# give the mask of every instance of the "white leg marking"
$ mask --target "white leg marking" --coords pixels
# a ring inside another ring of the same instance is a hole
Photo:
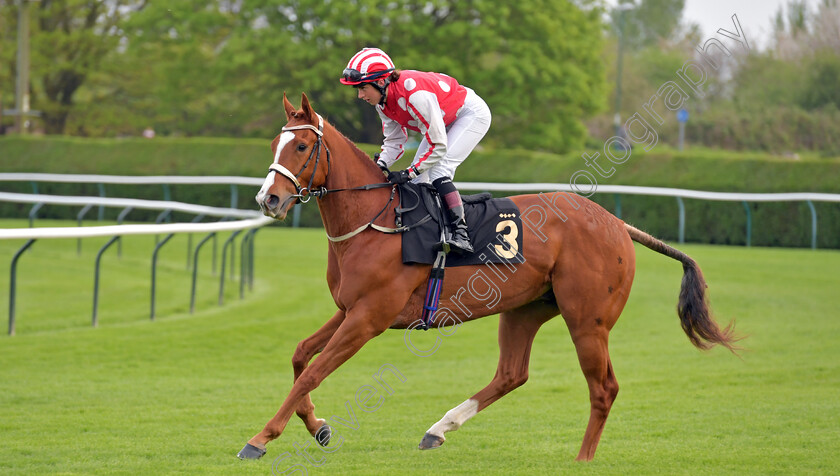
[[[450,431],[454,431],[458,429],[469,419],[477,414],[479,402],[473,399],[469,399],[446,413],[443,418],[432,426],[427,433],[437,436],[445,440],[444,433]]]
[[[261,188],[256,198],[258,203],[262,203],[271,187],[274,185],[276,173],[274,172],[269,172],[264,183]],[[287,131],[282,133],[275,152],[274,163],[278,163],[280,155],[284,147],[295,137],[293,132]]]

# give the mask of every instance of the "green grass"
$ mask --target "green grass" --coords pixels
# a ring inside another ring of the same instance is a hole
[[[310,453],[324,462],[318,468],[295,453],[295,446],[313,442],[296,416],[260,462],[239,461],[234,454],[276,411],[292,384],[290,359],[297,342],[317,329],[335,310],[325,284],[326,240],[322,231],[270,227],[257,233],[255,289],[240,300],[236,280],[229,283],[224,307],[216,306],[218,280],[212,273],[209,247],[200,260],[197,312],[189,315],[189,273],[186,269],[186,237],[177,237],[160,252],[158,321],[148,321],[149,266],[153,237],[125,237],[122,259],[110,248],[103,257],[99,329],[90,328],[94,257],[103,240],[84,240],[82,257],[76,257],[75,240],[40,240],[20,258],[17,336],[0,338],[0,474],[69,474],[272,474],[272,461],[289,452],[281,470],[295,463],[305,465],[309,474],[712,474],[828,474],[840,469],[840,359],[838,307],[840,252],[680,245],[702,265],[719,320],[737,319],[737,331],[748,336],[741,359],[719,348],[705,354],[691,347],[674,312],[681,272],[680,264],[644,248],[637,249],[636,284],[625,312],[612,332],[611,354],[621,389],[593,463],[574,463],[589,414],[586,387],[562,318],[547,323],[534,342],[530,381],[465,424],[439,450],[422,452],[415,449],[426,428],[490,381],[498,358],[495,316],[470,323],[442,340],[438,352],[424,359],[407,351],[401,331],[390,331],[375,339],[313,392],[317,415],[329,419],[344,442],[336,452],[325,455],[310,444]],[[388,379],[393,389],[376,412],[362,412],[354,400],[358,387],[377,384],[372,377],[383,364],[393,364],[406,380]],[[0,274],[1,308],[8,305],[8,262],[23,240],[0,241],[6,271]],[[332,415],[347,418],[346,401],[353,407],[358,424],[355,431],[338,424]],[[1,226],[26,226],[20,221],[3,221]]]

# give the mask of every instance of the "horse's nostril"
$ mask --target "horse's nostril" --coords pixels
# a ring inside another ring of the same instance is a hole
[[[269,208],[273,208],[277,206],[279,202],[279,197],[276,195],[272,194],[268,196],[266,200],[266,204]]]

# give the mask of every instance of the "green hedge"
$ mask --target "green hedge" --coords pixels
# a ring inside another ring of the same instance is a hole
[[[750,246],[810,247],[812,240],[812,220],[810,210],[806,202],[749,202],[751,230]],[[685,241],[729,245],[745,245],[747,241],[747,213],[742,202],[723,202],[687,199],[683,199],[685,210]],[[679,222],[679,208],[676,197],[655,197],[622,195],[620,199],[621,207],[621,216],[625,221],[667,241],[676,242],[678,238]],[[840,203],[813,202],[818,216],[817,244],[818,248],[840,248]],[[599,204],[616,214],[616,201],[613,195],[604,194],[593,197]]]
[[[270,140],[238,139],[173,138],[105,140],[56,137],[39,138],[0,137],[0,172],[26,172],[125,175],[223,175],[264,177],[271,159]],[[677,152],[660,146],[647,154],[636,148],[624,164],[614,166],[614,176],[599,180],[599,184],[638,185],[735,192],[815,192],[840,193],[840,159],[807,158],[794,160],[762,154],[700,149]],[[575,171],[587,168],[580,154],[557,155],[521,150],[479,150],[459,168],[456,179],[461,181],[536,182],[566,183]],[[806,202],[786,203],[749,203],[752,220],[751,245],[806,247],[811,244],[811,214]],[[684,200],[686,211],[685,239],[692,242],[740,245],[746,243],[746,212],[742,203]],[[621,216],[626,221],[664,239],[674,241],[678,238],[678,205],[674,197],[621,196]],[[168,188],[172,200],[223,207],[231,206],[231,187],[223,185],[173,185]],[[840,248],[840,204],[815,203],[818,216],[818,246],[822,248]],[[164,199],[164,186],[104,185],[105,196]],[[65,195],[100,195],[96,184],[70,184],[38,183],[38,193]],[[39,211],[38,217],[75,219],[79,209],[62,206],[46,206]],[[236,186],[237,207],[255,209],[253,198],[259,187]],[[0,217],[26,217],[31,206],[3,203],[0,207]],[[301,209],[301,225],[320,226],[320,217],[314,204]],[[28,183],[0,182],[1,190],[31,193],[34,187]],[[592,198],[609,210],[617,212],[614,195],[598,193]],[[160,212],[137,210],[128,215],[130,221],[152,221]],[[120,210],[106,209],[105,218],[115,219]],[[366,152],[373,153],[377,146],[361,145]],[[193,217],[175,215],[175,220],[188,220]],[[98,215],[92,210],[85,218],[92,219]],[[601,158],[599,162],[606,168],[609,162]]]

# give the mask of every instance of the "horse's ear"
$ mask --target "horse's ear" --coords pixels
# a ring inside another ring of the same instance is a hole
[[[287,117],[287,120],[291,120],[291,118],[295,115],[296,111],[295,109],[289,101],[286,96],[285,92],[284,91],[283,98],[284,106]]]
[[[316,114],[312,108],[307,97],[305,93],[302,93],[301,108],[305,117],[311,122],[314,117],[316,117]]]

